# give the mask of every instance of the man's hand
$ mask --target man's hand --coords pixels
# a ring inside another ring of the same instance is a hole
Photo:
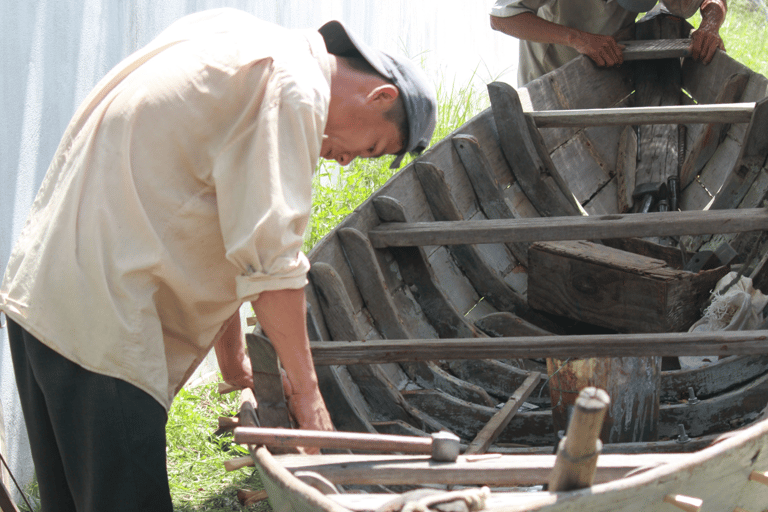
[[[707,65],[712,60],[717,49],[725,50],[724,44],[716,29],[714,32],[700,28],[691,34],[692,43],[691,46],[691,54],[694,59],[702,62]]]
[[[611,67],[623,63],[623,53],[624,45],[619,45],[613,37],[593,34],[585,32],[580,32],[573,42],[572,47],[581,53],[588,56],[592,60],[600,67]]]
[[[281,369],[281,373],[283,384],[285,394],[291,414],[298,424],[301,429],[331,431],[335,430],[325,405],[324,400],[320,393],[318,388],[304,392],[295,392],[284,370]]]
[[[719,29],[724,21],[727,8],[724,0],[706,0],[702,2],[701,13],[702,19],[699,28],[691,34],[692,43],[691,48],[692,57],[696,60],[708,64],[712,59],[717,49],[726,50],[723,41],[719,35]]]
[[[303,289],[286,289],[262,292],[258,299],[252,303],[261,327],[270,339],[284,369],[286,377],[283,381],[290,411],[296,420],[300,428],[318,430],[333,430],[333,425],[318,386],[317,376],[313,366],[306,325],[306,300]],[[320,450],[307,450],[307,453],[316,453]]]

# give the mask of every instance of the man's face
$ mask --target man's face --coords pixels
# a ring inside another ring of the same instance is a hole
[[[357,157],[374,158],[388,154],[396,154],[402,151],[402,140],[399,131],[395,125],[376,112],[363,112],[362,114],[350,116],[347,122],[327,129],[321,147],[321,157],[330,160],[335,160],[344,167]]]

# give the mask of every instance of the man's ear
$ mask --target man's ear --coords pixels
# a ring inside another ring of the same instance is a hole
[[[397,98],[399,94],[399,91],[397,87],[391,84],[384,84],[377,87],[370,92],[366,98],[368,104],[373,104],[386,110],[390,108]]]

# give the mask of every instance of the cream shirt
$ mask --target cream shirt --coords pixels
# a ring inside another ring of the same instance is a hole
[[[246,13],[228,8],[189,15],[171,26],[145,48],[120,63],[98,85],[79,108],[66,131],[32,207],[31,214],[12,253],[0,291],[0,309],[52,349],[91,371],[123,379],[141,388],[168,408],[173,398],[221,334],[224,323],[244,301],[255,300],[262,291],[303,288],[309,263],[300,249],[311,206],[311,177],[319,157],[330,97],[330,60],[321,37],[316,31],[290,31],[261,21]]]

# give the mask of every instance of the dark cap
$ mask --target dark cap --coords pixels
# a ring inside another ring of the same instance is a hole
[[[435,90],[425,73],[409,59],[393,56],[364,44],[344,27],[339,21],[330,21],[318,29],[325,41],[328,52],[335,55],[345,57],[362,57],[379,73],[393,83],[398,89],[403,99],[409,131],[405,148],[393,162],[392,167],[399,167],[405,152],[417,154],[422,152],[430,142],[436,123],[437,104]]]

